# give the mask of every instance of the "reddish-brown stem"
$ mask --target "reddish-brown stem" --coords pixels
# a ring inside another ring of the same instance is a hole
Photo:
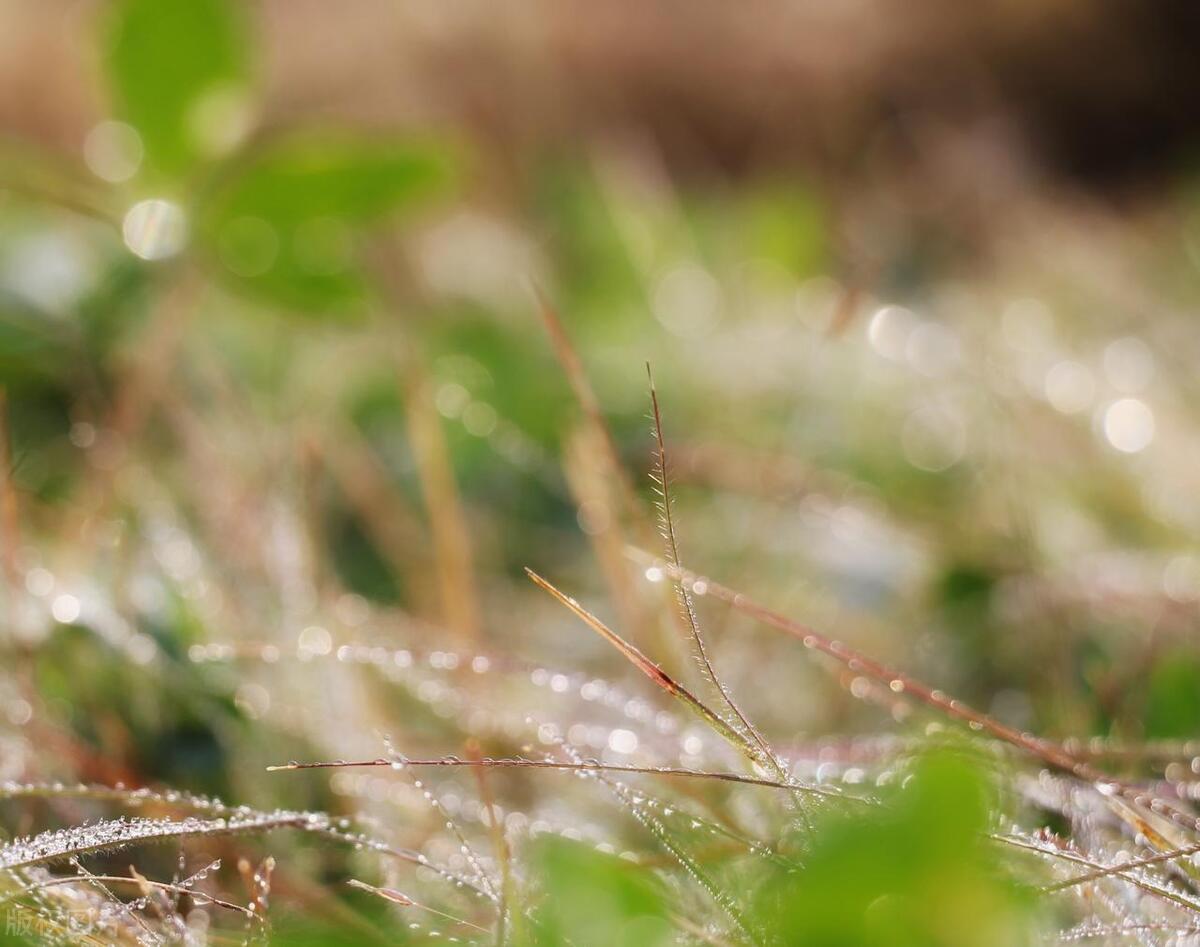
[[[338,761],[296,762],[267,767],[270,772],[310,769],[335,769],[357,767],[449,767],[528,768],[586,772],[611,772],[704,779],[802,792],[842,800],[865,803],[871,800],[824,788],[732,773],[681,768],[611,764],[596,762],[564,762],[518,757],[462,759],[455,757],[433,759],[419,759],[391,760],[382,758],[356,761]]]
[[[702,588],[704,593],[727,603],[735,609],[800,640],[805,647],[831,656],[853,672],[885,684],[895,693],[904,694],[945,715],[1017,748],[1052,768],[1099,786],[1112,795],[1156,814],[1189,831],[1200,832],[1200,818],[1142,788],[1125,783],[1073,756],[1059,744],[1011,727],[901,671],[892,668],[837,640],[822,634],[810,626],[789,618],[722,584],[654,557],[639,549],[630,549],[631,558],[645,565],[652,565],[693,589]]]

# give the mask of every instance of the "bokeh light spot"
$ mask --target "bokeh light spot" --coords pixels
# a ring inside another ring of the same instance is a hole
[[[183,210],[175,203],[162,199],[146,199],[132,206],[124,217],[122,231],[125,244],[137,256],[146,260],[157,260],[169,258],[182,250],[186,242],[187,224]]]
[[[1113,402],[1104,412],[1102,425],[1105,438],[1116,449],[1125,453],[1136,453],[1145,449],[1153,440],[1155,433],[1155,420],[1153,412],[1143,401],[1133,398],[1125,398]]]
[[[906,418],[901,433],[901,442],[905,457],[914,467],[929,472],[941,472],[951,467],[963,458],[966,448],[966,431],[964,423],[957,414],[940,407],[923,407],[915,410]]]
[[[1077,362],[1069,360],[1063,360],[1053,365],[1046,374],[1044,385],[1044,392],[1046,399],[1056,411],[1066,414],[1072,414],[1086,410],[1091,404],[1096,392],[1096,387],[1092,372],[1088,368]]]
[[[131,125],[117,121],[102,121],[93,127],[86,136],[83,147],[84,161],[90,171],[99,178],[110,183],[122,183],[132,178],[140,168],[145,153],[141,137]]]
[[[913,313],[904,307],[890,305],[881,308],[875,312],[868,326],[868,339],[873,348],[882,356],[895,361],[900,361],[904,359],[910,334],[916,326],[916,319]]]
[[[1127,394],[1137,393],[1145,389],[1153,379],[1156,370],[1154,356],[1149,348],[1141,339],[1134,337],[1124,337],[1113,341],[1106,346],[1103,356],[1103,365],[1105,374],[1111,385],[1120,392]]]

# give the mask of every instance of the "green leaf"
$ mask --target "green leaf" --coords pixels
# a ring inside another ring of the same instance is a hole
[[[224,183],[210,196],[201,235],[217,258],[225,276],[234,286],[262,299],[293,309],[315,311],[343,311],[362,302],[368,289],[359,254],[364,227],[400,210],[417,205],[446,188],[451,176],[451,162],[445,148],[399,140],[369,140],[345,134],[309,133],[275,141],[232,170]]]
[[[673,943],[673,934],[661,893],[647,871],[615,856],[602,853],[585,845],[560,838],[545,838],[539,842],[534,859],[545,896],[536,913],[536,923],[530,926],[531,943],[539,947],[566,944],[653,947]]]
[[[252,158],[226,191],[224,204],[227,213],[259,216],[274,222],[310,220],[325,217],[360,222],[377,219],[407,203],[427,196],[447,182],[449,162],[444,148],[395,139],[369,139],[345,133],[310,132],[275,141]]]
[[[244,132],[247,77],[245,36],[234,5],[223,0],[123,0],[117,7],[106,47],[106,67],[120,114],[140,133],[147,166],[168,177],[183,174],[198,160],[220,154]]]

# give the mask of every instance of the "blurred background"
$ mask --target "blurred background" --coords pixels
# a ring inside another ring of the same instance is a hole
[[[755,2],[377,2],[0,0],[0,777],[172,786],[263,806],[289,804],[370,813],[418,847],[446,843],[419,794],[369,775],[264,775],[261,767],[293,758],[377,757],[386,732],[410,754],[442,755],[476,739],[501,754],[552,722],[591,753],[697,764],[721,748],[651,707],[657,698],[603,643],[526,581],[522,566],[543,572],[680,675],[692,675],[663,584],[627,559],[626,544],[655,552],[646,361],[661,395],[684,563],[971,700],[1008,724],[1049,735],[1126,742],[1192,738],[1200,731],[1198,306],[1200,302],[1200,6],[1181,0]],[[715,661],[754,718],[799,768],[840,761],[849,737],[911,731],[906,709],[718,605],[699,602]],[[542,779],[512,777],[512,812],[554,822]],[[12,811],[12,832],[81,813]],[[629,693],[600,707],[578,689],[595,681]],[[444,789],[466,813],[474,782],[452,774]],[[574,391],[586,376],[610,435]]]

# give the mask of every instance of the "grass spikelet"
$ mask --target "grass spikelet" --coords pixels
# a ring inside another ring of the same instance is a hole
[[[717,692],[722,702],[733,715],[733,722],[726,725],[737,732],[747,754],[768,771],[773,772],[781,778],[786,778],[786,771],[761,734],[736,703],[709,658],[691,595],[679,575],[680,561],[677,538],[672,509],[672,498],[666,448],[658,397],[649,362],[646,368],[652,407],[653,431],[655,442],[655,471],[653,476],[657,486],[659,498],[657,504],[660,528],[668,557],[674,571],[672,579],[681,617],[685,623],[695,657],[706,679]]]

